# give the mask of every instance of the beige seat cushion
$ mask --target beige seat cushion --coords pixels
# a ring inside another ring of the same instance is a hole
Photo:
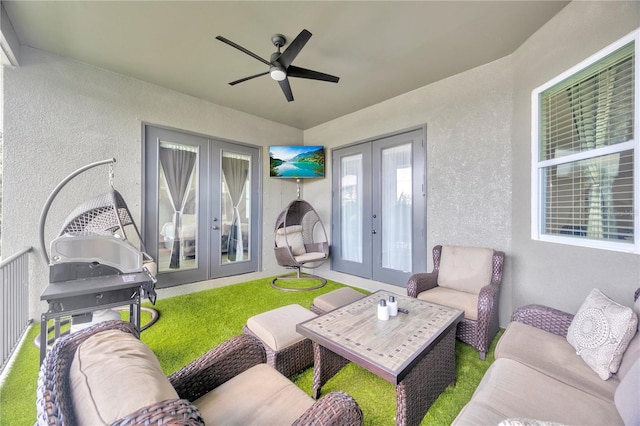
[[[82,425],[98,425],[109,424],[136,411],[141,408],[160,401],[180,398],[164,374],[155,355],[146,345],[130,334],[117,330],[110,330],[98,333],[84,341],[77,349],[69,373],[72,400],[78,422]]]
[[[317,308],[325,312],[341,307],[365,297],[365,295],[349,287],[342,287],[344,288],[337,289],[320,296],[314,297],[313,303]]]
[[[445,287],[435,287],[435,288],[419,293],[417,297],[419,299],[438,304],[462,310],[464,310],[466,320],[467,319],[476,321],[478,316],[478,294],[469,293]]]
[[[304,337],[296,332],[296,326],[297,324],[316,317],[317,315],[309,310],[297,304],[292,304],[265,312],[251,317],[247,321],[247,327],[260,339],[274,351],[278,351],[304,339]]]
[[[291,253],[295,256],[303,255],[306,251],[304,246],[304,242],[302,234],[302,226],[298,225],[292,225],[284,228],[280,228],[276,231],[275,242],[277,247],[285,247],[288,245],[291,249]]]
[[[529,418],[572,425],[622,425],[623,421],[612,401],[606,401],[563,383],[511,359],[499,358],[489,367],[469,403],[459,413],[453,424],[458,425],[495,425],[508,418]]]
[[[271,367],[265,364],[259,364],[242,373],[195,401],[194,405],[198,408],[206,424],[215,425],[290,425],[308,409],[313,405],[314,400],[281,374]]]
[[[306,253],[299,255],[295,255],[294,258],[298,263],[303,263],[308,262],[325,259],[326,255],[322,252],[308,252],[310,253]]]
[[[482,287],[490,284],[493,271],[493,250],[488,248],[449,246],[443,246],[441,254],[440,265],[438,276],[438,286],[445,287],[469,293],[479,294]]]
[[[510,322],[495,349],[495,359],[507,358],[517,361],[571,386],[611,402],[619,382],[616,377],[606,381],[601,380],[598,376],[575,352],[572,346],[567,342],[565,338],[519,322]]]

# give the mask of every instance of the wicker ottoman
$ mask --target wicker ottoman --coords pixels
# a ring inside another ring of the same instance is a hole
[[[300,371],[313,365],[314,358],[312,342],[296,332],[296,324],[313,318],[317,315],[297,304],[292,304],[272,310],[250,317],[243,329],[243,333],[253,335],[261,341],[266,351],[267,363],[289,378]]]
[[[344,287],[314,298],[313,303],[310,308],[316,314],[321,315],[332,310],[343,306],[365,297],[365,295],[349,287]]]

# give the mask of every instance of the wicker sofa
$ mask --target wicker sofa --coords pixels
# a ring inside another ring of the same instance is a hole
[[[333,392],[316,401],[267,364],[264,348],[253,336],[238,335],[222,343],[167,378],[162,372],[158,360],[150,349],[136,337],[136,331],[129,322],[107,321],[59,339],[47,355],[40,369],[36,401],[38,425],[112,424],[116,425],[159,424],[181,425],[224,424],[230,425],[273,424],[362,425],[362,412],[353,398],[343,392]]]
[[[496,361],[488,369],[470,401],[461,411],[453,423],[455,425],[543,425],[554,424],[589,425],[640,425],[640,335],[637,331],[637,323],[629,322],[627,337],[634,336],[623,354],[617,373],[604,381],[578,354],[567,338],[575,315],[540,305],[528,305],[518,309],[497,345],[495,352]],[[640,302],[636,294],[636,301],[632,311],[640,317]]]

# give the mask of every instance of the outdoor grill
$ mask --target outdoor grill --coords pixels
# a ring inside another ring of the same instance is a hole
[[[44,246],[44,227],[48,210],[55,196],[70,179],[88,168],[103,164],[112,164],[116,160],[106,160],[79,169],[58,185],[49,197],[43,209],[40,223],[41,251],[49,269],[49,284],[40,297],[48,303],[48,310],[42,316],[40,340],[41,361],[46,353],[47,344],[60,336],[60,318],[71,317],[71,332],[108,319],[120,319],[120,314],[111,309],[129,305],[129,321],[140,331],[140,301],[145,296],[155,304],[156,267],[154,261],[145,251],[141,236],[122,195],[111,186],[110,190],[78,205],[66,218],[56,238],[51,241],[48,256]],[[52,339],[48,339],[49,332],[48,323],[53,318],[55,335]],[[110,184],[112,175],[110,170]]]
[[[137,248],[128,240],[125,227],[132,226],[140,243],[140,234],[120,193],[113,189],[81,204],[72,211],[65,221],[57,237],[50,243],[50,282],[57,282],[108,275],[133,273],[142,271],[144,264],[154,261],[144,252],[142,247]]]

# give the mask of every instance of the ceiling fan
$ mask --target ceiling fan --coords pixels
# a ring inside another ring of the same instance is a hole
[[[237,49],[269,66],[269,70],[261,73],[230,82],[232,86],[254,78],[269,74],[273,80],[278,82],[287,100],[290,102],[294,100],[288,77],[294,77],[338,83],[339,77],[295,66],[291,64],[312,35],[308,30],[303,29],[300,33],[281,54],[280,50],[286,43],[286,39],[284,35],[280,34],[276,34],[271,37],[271,41],[277,48],[277,52],[272,53],[269,61],[264,59],[243,47],[221,36],[215,38]]]

